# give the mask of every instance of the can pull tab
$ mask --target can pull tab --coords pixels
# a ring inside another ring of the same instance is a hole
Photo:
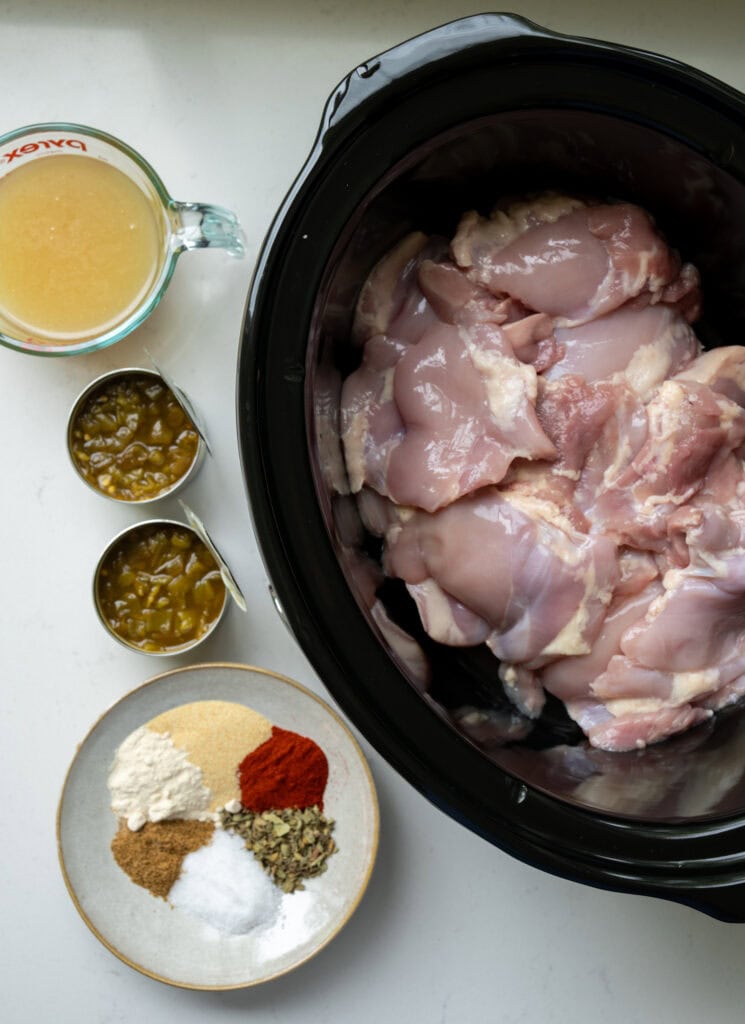
[[[182,500],[178,499],[189,524],[197,534],[214,557],[219,569],[221,577],[228,591],[239,608],[243,611],[247,611],[247,605],[244,597],[227,564],[209,535],[202,521],[190,507]]]
[[[144,347],[145,352],[155,370],[162,378],[175,397],[190,420],[210,455],[213,454],[202,420],[188,397],[168,374],[158,365],[148,349]]]

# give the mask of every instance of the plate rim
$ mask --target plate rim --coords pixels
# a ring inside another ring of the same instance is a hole
[[[99,942],[122,962],[139,973],[171,987],[199,991],[228,991],[253,987],[280,978],[308,962],[329,945],[354,915],[368,887],[375,866],[379,844],[380,812],[376,787],[368,761],[358,741],[345,721],[323,698],[299,682],[276,671],[245,663],[216,661],[176,667],[157,674],[131,689],[109,705],[94,721],[77,745],[64,777],[56,811],[56,838],[58,859],[66,889],[80,917]],[[367,783],[373,816],[372,843],[367,869],[349,908],[330,933],[317,947],[292,964],[264,977],[245,981],[223,984],[200,984],[168,978],[136,962],[116,948],[96,927],[83,909],[66,868],[61,833],[63,808],[71,773],[83,748],[95,731],[112,711],[135,694],[171,676],[192,670],[227,669],[251,672],[269,677],[289,685],[315,701],[330,715],[346,734],[363,768]]]

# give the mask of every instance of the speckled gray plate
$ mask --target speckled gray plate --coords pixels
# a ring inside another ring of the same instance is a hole
[[[274,978],[305,962],[334,938],[356,909],[370,878],[378,844],[378,808],[374,785],[362,751],[344,723],[321,699],[292,680],[260,668],[233,664],[208,664],[176,669],[157,676],[128,694],[102,716],[82,742],[68,772],[58,809],[57,830],[60,862],[67,887],[80,914],[99,940],[123,961],[146,975],[186,988],[219,989],[246,987]],[[116,749],[129,733],[156,715],[178,705],[205,699],[236,701],[259,711],[276,725],[309,736],[321,746],[329,761],[329,778],[324,800],[324,813],[335,820],[338,851],[329,859],[326,873],[307,882],[305,891],[283,896],[279,920],[271,927],[243,936],[222,935],[134,884],[115,862],[109,848],[118,823],[110,809],[107,774]]]

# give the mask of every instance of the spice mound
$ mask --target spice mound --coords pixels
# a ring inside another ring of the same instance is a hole
[[[181,873],[170,891],[169,898],[173,906],[199,918],[217,930],[231,934],[243,934],[256,928],[276,921],[280,909],[281,893],[237,836],[217,829],[210,844],[189,854],[183,862]]]
[[[154,895],[166,898],[181,873],[184,858],[210,841],[214,832],[214,825],[210,822],[175,820],[158,823],[147,823],[138,831],[133,831],[123,821],[111,845],[112,852],[117,863],[135,883],[150,890]]]
[[[173,522],[164,521],[143,524],[132,529],[115,541],[102,560],[95,581],[96,601],[104,623],[125,645],[151,653],[171,653],[190,647],[205,636],[218,621],[226,602],[226,589],[213,555],[192,530]]]
[[[220,819],[223,827],[235,832],[245,840],[246,847],[251,850],[272,879],[287,893],[305,889],[303,880],[319,875],[326,870],[328,858],[336,849],[332,834],[334,823],[323,816],[317,805],[303,810],[292,808],[259,813],[243,810],[233,813],[225,811]]]
[[[312,739],[274,725],[264,716],[243,704],[221,701],[200,701],[173,707],[134,730],[117,748],[108,776],[112,810],[120,823],[111,845],[115,861],[134,883],[224,934],[241,935],[272,926],[281,914],[283,900],[326,871],[328,858],[336,851],[333,820],[321,813],[330,769],[325,753]]]
[[[203,783],[203,771],[189,760],[185,751],[174,746],[168,735],[152,732],[144,726],[131,733],[117,750],[108,779],[112,810],[125,820],[128,828],[134,832],[149,822],[157,822],[171,818],[190,819],[207,819],[211,793]]]
[[[121,501],[138,502],[153,500],[169,491],[184,478],[196,460],[199,449],[199,434],[172,391],[158,375],[150,372],[133,372],[106,378],[86,395],[73,417],[70,429],[69,447],[74,464],[85,481],[103,494]]]
[[[323,810],[323,796],[328,776],[328,762],[323,752],[312,740],[289,731],[274,727],[270,738],[256,750],[248,754],[239,766],[239,774],[242,804],[248,809],[258,812],[274,808],[319,806]]]

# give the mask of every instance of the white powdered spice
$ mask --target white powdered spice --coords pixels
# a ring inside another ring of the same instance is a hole
[[[183,861],[181,873],[169,892],[169,902],[176,908],[198,917],[217,930],[231,934],[244,934],[260,926],[273,923],[278,916],[282,895],[281,891],[270,879],[252,853],[246,849],[243,840],[236,834],[216,829],[211,842],[186,856]]]
[[[168,736],[140,727],[130,734],[117,749],[108,778],[112,811],[119,817],[126,818],[129,829],[136,831],[148,821],[155,822],[173,818],[207,820],[212,817],[208,810],[212,796],[211,792],[204,784],[202,770],[191,762],[184,751],[176,748]]]

